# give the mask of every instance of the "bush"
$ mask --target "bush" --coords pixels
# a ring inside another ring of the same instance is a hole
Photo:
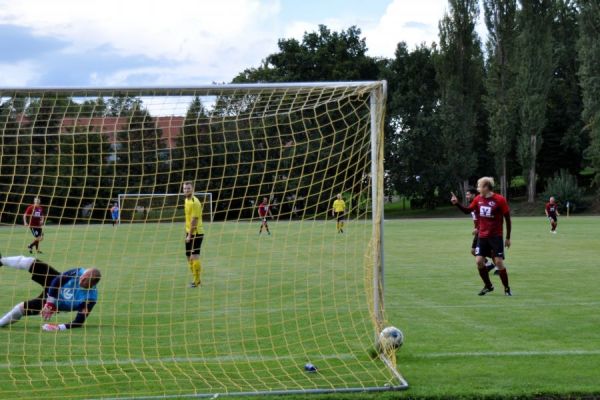
[[[567,202],[570,202],[572,211],[574,210],[576,205],[581,203],[583,193],[582,189],[578,186],[576,177],[572,175],[566,170],[561,170],[547,181],[544,196],[546,198],[553,196],[556,198],[557,202],[561,203],[561,206],[565,206]]]

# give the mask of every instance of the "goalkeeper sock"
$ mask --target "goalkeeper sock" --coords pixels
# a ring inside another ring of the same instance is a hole
[[[192,263],[192,271],[194,279],[194,284],[198,286],[199,285],[201,284],[201,277],[200,279],[202,267],[201,266],[200,260],[193,260]]]
[[[21,308],[21,304],[16,305],[13,309],[3,316],[0,320],[0,327],[3,327],[11,324],[19,320],[20,320],[23,315],[23,312]]]
[[[13,256],[11,257],[1,257],[0,261],[3,265],[11,268],[23,270],[28,270],[34,262],[35,258],[31,257],[17,256]]]

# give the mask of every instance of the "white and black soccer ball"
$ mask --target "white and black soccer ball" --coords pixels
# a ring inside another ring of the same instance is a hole
[[[383,329],[380,333],[378,338],[377,347],[380,352],[385,352],[399,349],[402,345],[404,341],[404,336],[401,330],[393,326],[390,326]]]

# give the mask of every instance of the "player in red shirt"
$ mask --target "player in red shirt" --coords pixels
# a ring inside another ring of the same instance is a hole
[[[510,239],[512,227],[508,203],[504,197],[493,192],[494,180],[488,177],[478,179],[478,190],[480,194],[475,197],[470,205],[466,207],[459,203],[457,197],[452,193],[451,202],[465,213],[475,212],[479,220],[478,240],[476,250],[476,262],[480,276],[485,286],[478,294],[482,296],[494,290],[489,276],[489,272],[485,265],[485,257],[492,257],[499,273],[506,295],[512,296],[508,280],[508,274],[504,265],[504,247],[509,248],[511,244]],[[506,242],[503,241],[503,224],[506,220]]]
[[[271,234],[268,226],[267,219],[269,216],[272,217],[272,215],[267,197],[263,197],[262,203],[259,204],[258,208],[258,212],[261,219],[261,226],[259,231],[259,235],[262,233],[263,229],[264,227],[269,236]]]
[[[471,254],[476,257],[476,251],[479,234],[479,219],[477,214],[473,211],[471,214],[474,226],[472,233],[473,235],[473,239],[471,249]],[[469,188],[465,193],[465,197],[469,205],[472,201],[478,194],[477,190],[473,188]],[[496,266],[495,267],[494,263],[486,258],[484,261],[486,268],[490,271],[494,270]],[[498,274],[497,269],[493,274]]]
[[[550,197],[548,202],[545,207],[545,213],[550,222],[551,226],[551,233],[556,234],[557,224],[558,223],[557,218],[560,215],[558,211],[558,206],[556,202],[554,197]]]
[[[33,253],[33,247],[35,247],[37,253],[42,253],[39,249],[39,245],[43,238],[43,233],[42,229],[44,222],[44,211],[40,203],[40,199],[36,197],[34,200],[34,204],[28,206],[23,215],[23,224],[28,227],[33,235],[34,239],[32,243],[28,245],[29,253]]]

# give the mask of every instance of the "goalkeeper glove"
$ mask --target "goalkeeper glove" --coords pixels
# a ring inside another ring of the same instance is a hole
[[[58,324],[60,325],[54,324],[45,324],[42,326],[42,330],[45,331],[51,332],[54,331],[63,331],[67,329],[65,324]]]
[[[53,315],[56,311],[57,310],[55,304],[51,303],[52,302],[47,302],[44,306],[41,312],[42,316],[45,321],[50,320]]]

